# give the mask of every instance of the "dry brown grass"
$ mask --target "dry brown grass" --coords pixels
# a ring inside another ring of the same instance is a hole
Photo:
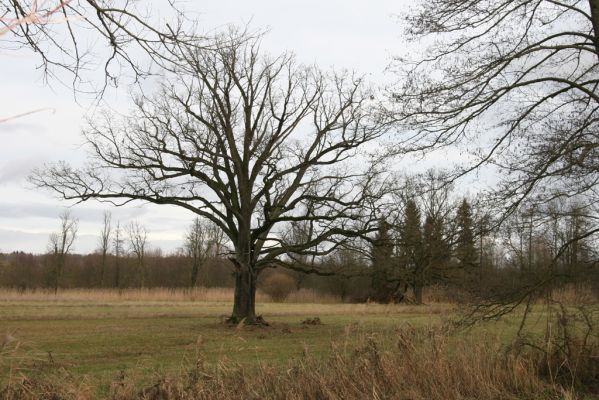
[[[302,288],[302,289],[296,291],[292,291],[284,301],[288,303],[317,304],[335,304],[343,302],[339,296],[335,296],[331,294],[324,293],[311,289],[306,289]]]
[[[215,367],[207,368],[204,363],[200,343],[195,359],[191,360],[176,373],[157,376],[155,385],[143,385],[133,376],[129,376],[126,371],[115,379],[105,397],[115,400],[144,399],[160,400],[175,399],[411,399],[416,400],[489,399],[541,399],[578,398],[574,393],[540,378],[538,364],[535,358],[520,354],[506,353],[496,340],[488,339],[475,341],[465,338],[453,342],[450,336],[436,329],[401,328],[393,339],[360,334],[357,347],[349,327],[343,340],[332,344],[333,354],[325,360],[306,354],[302,359],[292,360],[283,368],[264,365],[254,368],[233,364],[224,360]],[[47,364],[32,373],[16,377],[0,393],[3,399],[74,399],[83,400],[97,398],[93,388],[83,379],[73,377],[63,368]]]
[[[122,289],[64,289],[55,294],[53,290],[38,289],[32,290],[0,289],[0,301],[38,301],[42,302],[63,301],[83,301],[98,302],[135,301],[144,302],[151,301],[184,302],[196,301],[207,302],[230,302],[233,298],[233,288],[211,288],[197,287],[195,288],[150,288],[142,289],[138,288]],[[258,291],[257,302],[268,302],[271,298]]]
[[[552,297],[555,302],[571,305],[584,305],[597,304],[599,299],[598,294],[590,285],[575,285],[572,284],[559,288],[552,290]]]
[[[423,301],[425,304],[436,303],[455,303],[455,293],[452,293],[452,290],[444,286],[440,285],[433,285],[424,289],[423,294]]]
[[[8,288],[0,288],[0,301],[37,301],[41,302],[68,301],[113,302],[122,301],[137,301],[142,302],[153,301],[176,302],[231,302],[233,298],[233,288],[214,288],[197,287],[193,288],[148,288],[142,289],[138,288],[116,289],[85,288],[65,289],[60,290],[55,294],[53,289],[29,289],[23,290]],[[303,288],[299,290],[293,290],[282,300],[277,299],[276,302],[293,303],[333,304],[342,303],[341,297],[311,289]],[[433,286],[424,291],[424,304],[445,304],[452,303],[451,296],[447,288],[439,286]],[[257,295],[257,303],[266,303],[275,302],[272,297],[259,288]]]
[[[599,303],[599,293],[591,285],[577,284],[579,285],[569,284],[564,286],[552,289],[551,295],[552,301],[568,305],[590,305]],[[464,290],[440,285],[432,285],[424,289],[423,296],[423,302],[426,304],[436,304],[440,303],[444,304],[467,303],[474,300],[468,292]],[[408,302],[413,299],[412,293],[408,291],[407,296]],[[538,298],[539,303],[546,301],[545,297]]]
[[[55,294],[53,290],[40,289],[34,290],[21,290],[6,288],[0,288],[0,301],[37,301],[41,302],[68,301],[112,302],[125,301],[137,301],[141,302],[154,301],[177,302],[232,302],[234,292],[232,288],[213,288],[198,287],[194,288],[149,288],[145,289],[133,288],[120,290],[116,289],[64,289]],[[327,304],[341,303],[340,297],[309,289],[301,289],[297,291],[292,291],[283,302],[290,303],[304,303]],[[262,291],[258,290],[256,299],[258,303],[269,303],[274,301],[271,297]]]

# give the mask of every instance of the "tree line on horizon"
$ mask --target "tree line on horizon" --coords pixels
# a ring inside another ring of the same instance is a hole
[[[377,230],[368,238],[360,238],[348,243],[325,256],[289,253],[289,263],[298,265],[298,270],[283,270],[274,267],[264,273],[258,286],[279,286],[282,293],[293,290],[310,289],[351,301],[402,302],[423,303],[423,294],[430,287],[444,287],[455,301],[471,300],[477,296],[492,296],[511,288],[515,293],[527,285],[533,285],[550,273],[561,277],[554,287],[573,284],[592,288],[599,295],[599,277],[587,274],[595,269],[596,247],[592,241],[578,238],[589,222],[574,202],[555,201],[544,208],[529,207],[499,224],[494,215],[476,198],[470,199],[456,194],[453,186],[443,184],[446,175],[441,171],[430,170],[418,177],[406,178],[379,220]],[[0,286],[21,289],[103,288],[204,287],[235,287],[234,266],[230,260],[229,244],[218,226],[200,217],[194,219],[184,235],[182,247],[167,255],[158,248],[149,249],[147,228],[136,221],[122,226],[119,220],[114,224],[109,212],[105,212],[96,251],[91,254],[70,254],[77,234],[77,220],[69,211],[60,215],[60,229],[49,237],[47,253],[40,256],[17,251],[0,257]],[[288,246],[305,240],[310,226],[293,221],[280,236]],[[306,265],[316,272],[311,274],[302,272]]]

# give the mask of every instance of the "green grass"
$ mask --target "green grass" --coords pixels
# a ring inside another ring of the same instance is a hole
[[[251,366],[265,363],[281,366],[307,352],[314,356],[323,357],[330,353],[332,342],[350,344],[360,334],[376,335],[382,341],[392,341],[397,328],[408,324],[415,327],[439,324],[453,313],[453,306],[438,304],[418,307],[414,306],[363,304],[287,304],[267,303],[257,306],[271,327],[248,327],[238,328],[224,325],[221,321],[231,309],[231,304],[220,302],[96,301],[7,301],[0,304],[0,336],[7,332],[16,338],[19,344],[19,354],[26,354],[25,359],[15,358],[3,367],[4,380],[10,373],[17,373],[19,368],[29,369],[51,360],[77,376],[86,377],[93,386],[104,392],[120,373],[135,374],[148,382],[155,378],[154,373],[177,370],[189,360],[195,360],[199,351],[208,365],[214,365],[222,360]],[[506,338],[513,334],[517,323],[508,321],[480,329],[475,334],[486,331]],[[323,325],[309,326],[300,324],[305,318],[317,316],[321,319]]]

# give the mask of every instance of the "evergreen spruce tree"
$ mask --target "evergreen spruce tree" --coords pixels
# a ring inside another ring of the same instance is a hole
[[[385,302],[389,301],[391,295],[390,290],[390,284],[393,280],[392,276],[393,274],[392,268],[393,264],[393,242],[390,235],[390,225],[383,217],[379,223],[377,236],[373,243],[373,251],[372,255],[373,263],[373,270],[371,287],[372,287],[374,294],[375,301]]]
[[[440,216],[427,215],[423,228],[423,272],[419,277],[418,286],[421,290],[426,284],[433,283],[445,283],[449,278],[449,267],[451,256],[451,247],[447,239],[445,224],[444,219]],[[417,302],[422,293],[416,293]]]
[[[473,220],[471,207],[467,200],[464,199],[457,210],[455,223],[457,230],[456,242],[454,254],[457,259],[459,266],[464,272],[463,276],[472,277],[475,273],[478,266],[477,257],[477,253],[473,229]]]
[[[399,228],[398,259],[401,270],[404,272],[405,278],[413,288],[417,302],[422,303],[422,290],[425,283],[425,270],[426,266],[423,259],[423,250],[421,220],[420,212],[415,201],[411,199],[406,202],[403,220]]]

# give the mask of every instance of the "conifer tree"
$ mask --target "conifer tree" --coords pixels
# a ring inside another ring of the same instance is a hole
[[[373,268],[372,281],[371,285],[374,292],[374,296],[377,301],[388,301],[391,295],[390,282],[392,284],[394,271],[392,271],[393,261],[393,242],[390,233],[390,225],[383,217],[379,222],[377,235],[373,243],[373,251],[372,255],[373,261]]]
[[[464,199],[457,210],[455,223],[457,231],[456,244],[454,254],[458,261],[459,267],[469,274],[473,273],[477,265],[477,251],[475,246],[475,242],[473,228],[473,221],[471,207],[468,201]]]
[[[425,281],[425,270],[426,266],[423,262],[422,232],[420,211],[415,201],[411,199],[406,202],[403,219],[399,228],[399,242],[398,255],[399,263],[406,276],[406,278],[414,290],[417,303],[422,303],[422,291]]]
[[[419,278],[419,286],[421,287],[432,282],[445,282],[448,280],[449,264],[451,257],[451,247],[446,237],[445,219],[438,215],[434,215],[428,214],[423,227],[423,273]],[[420,295],[416,292],[417,302]]]

